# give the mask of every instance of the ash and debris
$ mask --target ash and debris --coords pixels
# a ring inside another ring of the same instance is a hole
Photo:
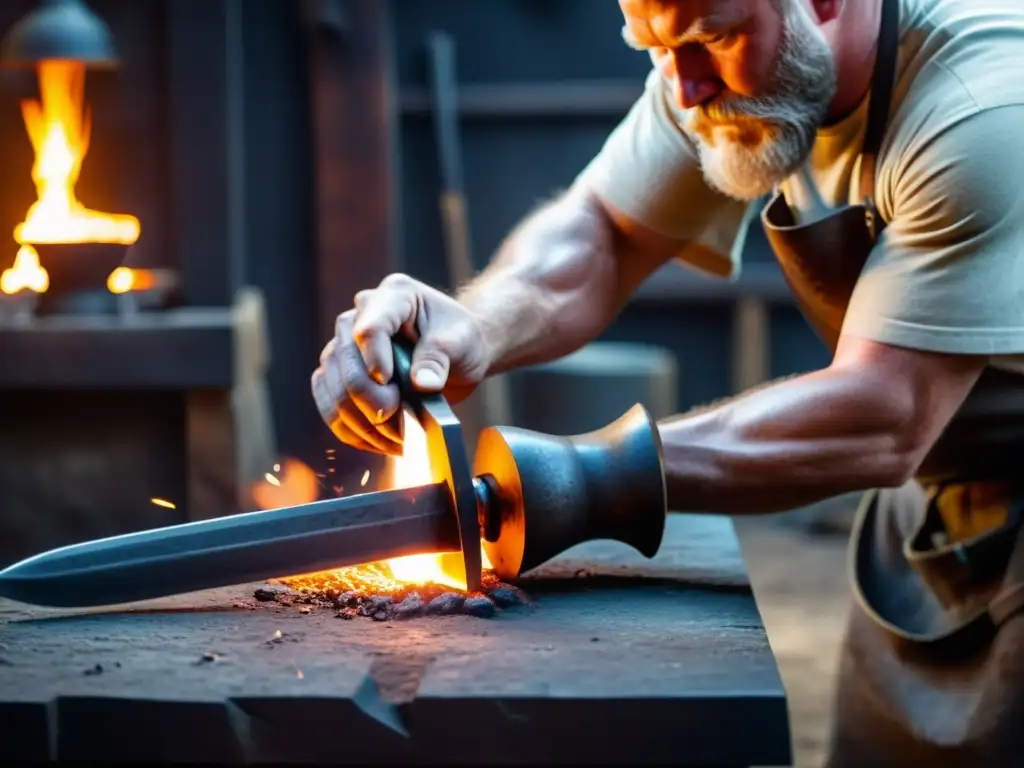
[[[304,636],[290,633],[284,633],[280,630],[276,630],[272,637],[265,641],[265,645],[272,647],[286,643],[294,643],[301,642]]]
[[[401,621],[434,616],[465,615],[481,618],[492,618],[501,611],[533,605],[531,598],[519,588],[503,582],[492,574],[484,574],[481,593],[466,594],[438,584],[403,585],[381,592],[367,592],[341,588],[328,580],[321,585],[290,587],[283,583],[274,582],[254,591],[253,596],[257,602],[295,608],[300,614],[307,615],[320,610],[333,610],[337,618],[344,620],[363,618],[379,622]]]

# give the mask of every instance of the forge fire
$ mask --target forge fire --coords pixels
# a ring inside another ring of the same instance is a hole
[[[91,210],[78,200],[75,189],[89,146],[91,134],[91,113],[85,100],[86,69],[83,62],[67,60],[46,60],[36,65],[40,99],[23,99],[21,107],[25,127],[34,152],[32,178],[36,188],[37,199],[29,208],[24,220],[14,229],[14,239],[19,246],[13,266],[0,273],[0,291],[6,294],[31,293],[40,294],[49,290],[50,278],[35,246],[59,244],[103,243],[130,246],[138,240],[141,229],[139,220],[132,215],[107,213]],[[138,279],[145,272],[121,266],[113,271],[108,280],[108,289],[115,294],[137,288]]]
[[[500,610],[531,604],[529,597],[516,587],[501,582],[493,573],[485,552],[481,550],[484,569],[482,591],[477,594],[467,594],[460,553],[426,553],[317,573],[298,575],[276,581],[254,592],[257,602],[297,608],[308,613],[316,609],[333,609],[341,619],[365,617],[380,621],[435,615],[466,614],[488,619]],[[294,459],[287,459],[253,489],[253,500],[261,510],[314,502],[325,484],[312,468]],[[426,436],[418,422],[406,413],[404,420],[404,455],[390,459],[386,485],[395,488],[411,487],[431,482]],[[345,488],[330,485],[332,493],[343,496]],[[364,473],[362,486],[368,481]]]

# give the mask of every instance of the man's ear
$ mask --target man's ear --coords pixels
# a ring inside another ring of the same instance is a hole
[[[822,24],[835,20],[839,15],[843,6],[843,0],[810,0],[811,8],[819,23]]]

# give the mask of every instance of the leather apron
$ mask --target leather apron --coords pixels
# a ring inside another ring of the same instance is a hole
[[[901,488],[868,492],[860,508],[850,548],[850,572],[855,601],[842,649],[829,766],[1024,766],[1024,540],[1019,522],[1024,505],[1023,480],[1016,481],[1024,442],[1024,378],[988,368],[923,464],[920,478]],[[899,0],[883,0],[883,15],[860,164],[860,204],[845,206],[810,224],[798,225],[781,191],[762,210],[761,221],[783,273],[808,322],[834,352],[853,289],[872,249],[886,227],[874,204],[875,172],[888,121],[899,50]],[[996,502],[1004,513],[995,527],[966,540],[948,542],[939,503],[951,495],[944,490],[955,489],[964,514]]]

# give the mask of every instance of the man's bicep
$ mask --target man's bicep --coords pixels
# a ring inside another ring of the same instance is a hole
[[[637,221],[607,201],[595,196],[595,201],[609,222],[612,231],[617,281],[617,305],[623,307],[639,287],[649,276],[666,263],[692,247],[689,242],[662,234]]]
[[[857,382],[857,386],[872,390],[872,395],[883,391],[885,406],[894,409],[894,421],[901,424],[902,450],[918,463],[925,457],[964,401],[984,369],[988,358],[982,356],[934,352],[883,343],[844,332],[829,370],[830,374]]]
[[[893,217],[868,260],[853,293],[844,325],[844,333],[878,342],[942,353],[995,356],[1024,354],[1024,184],[1024,150],[1019,139],[1020,126],[1024,124],[1024,106],[1008,106],[982,111],[949,127],[905,158],[893,183]]]

